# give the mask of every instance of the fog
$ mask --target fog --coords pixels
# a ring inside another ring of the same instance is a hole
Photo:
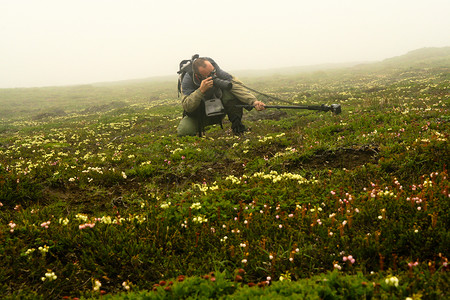
[[[380,0],[374,1],[352,0],[234,1],[113,0],[0,0],[0,88],[82,84],[169,75],[176,74],[180,60],[189,58],[196,53],[214,58],[222,68],[228,71],[248,69],[258,69],[360,61],[378,61],[424,47],[439,47],[450,46],[450,1],[446,0]]]

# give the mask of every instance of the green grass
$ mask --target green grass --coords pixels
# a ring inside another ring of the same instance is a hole
[[[208,129],[205,137],[176,137],[176,128],[181,116],[181,106],[173,83],[125,83],[118,85],[0,90],[0,102],[9,112],[0,116],[0,294],[7,298],[59,298],[89,297],[158,299],[302,297],[311,299],[362,298],[436,299],[448,296],[448,267],[450,211],[448,169],[449,66],[444,59],[441,65],[434,60],[432,64],[415,68],[380,65],[274,77],[246,78],[244,82],[267,93],[302,104],[342,104],[343,114],[303,111],[246,111],[244,121],[252,130],[239,138],[231,134],[229,121],[225,121],[223,131],[218,127]],[[398,287],[385,282],[393,275],[400,281]]]

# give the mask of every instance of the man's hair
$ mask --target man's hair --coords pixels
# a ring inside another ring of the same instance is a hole
[[[206,63],[204,63],[208,60],[205,58],[199,58],[195,60],[194,59],[193,66],[193,70],[194,74],[199,74],[199,68],[202,67],[206,67]]]

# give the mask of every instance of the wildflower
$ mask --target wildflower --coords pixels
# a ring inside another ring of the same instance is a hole
[[[16,225],[14,222],[10,221],[9,223],[10,229],[11,227],[10,232],[13,233],[14,231],[14,227],[15,229]]]
[[[95,223],[87,223],[79,225],[79,229],[81,230],[90,227],[88,228],[93,228],[95,225]]]
[[[355,262],[355,259],[351,256],[353,255],[347,255],[349,256],[344,256],[343,259],[344,262],[347,261],[351,263],[352,264],[356,263]]]
[[[88,220],[88,216],[84,214],[78,214],[74,217],[77,219],[81,221],[87,222],[86,221]]]
[[[65,226],[68,224],[69,224],[69,219],[65,218],[66,219],[60,218],[59,219],[59,224],[61,224]]]
[[[221,239],[220,240],[221,242],[225,242],[228,238],[229,237],[225,236]]]
[[[169,207],[171,204],[171,202],[164,202],[159,206],[163,209],[165,209],[169,208]]]
[[[57,279],[57,277],[54,272],[53,273],[50,269],[48,272],[44,274],[44,277],[41,277],[41,280],[44,281],[48,279],[48,281],[52,281]]]
[[[273,255],[270,254],[269,257],[270,261],[271,260],[273,259]]]
[[[198,224],[204,223],[208,221],[208,219],[207,219],[203,216],[196,216],[198,217],[194,217],[193,220],[194,223],[200,223]]]
[[[343,268],[337,263],[336,262],[333,266],[335,270],[336,269],[341,270]]]
[[[125,179],[127,179],[127,174],[126,176],[125,172],[122,172],[122,177]]]
[[[38,249],[41,253],[41,254],[45,255],[49,250],[49,246],[45,245],[42,247],[43,246],[38,247]]]
[[[241,262],[245,264],[247,263],[247,259],[243,259]]]
[[[128,281],[124,281],[122,284],[122,285],[124,288],[124,289],[128,291],[130,288],[131,283]]]
[[[39,226],[43,227],[48,228],[51,222],[49,221],[45,222],[44,222]]]
[[[100,281],[96,279],[94,282],[94,285],[93,290],[95,291],[99,291],[99,290],[102,285]]]
[[[197,203],[193,203],[190,207],[191,209],[195,209],[197,210],[201,209],[201,205],[200,202],[195,202]]]
[[[74,182],[76,179],[72,177],[73,178],[69,178],[69,182]]]
[[[112,218],[109,216],[103,216],[100,220],[101,223],[107,224],[111,224],[112,222]]]
[[[398,287],[399,281],[397,277],[393,276],[390,276],[385,279],[385,283],[392,286]]]
[[[27,249],[27,252],[26,250],[25,255],[29,255],[33,253],[33,251],[34,253],[36,249],[34,248],[29,248],[31,249]]]

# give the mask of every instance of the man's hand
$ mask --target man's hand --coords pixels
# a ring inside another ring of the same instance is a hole
[[[203,94],[213,86],[213,82],[212,77],[205,78],[207,79],[202,80],[201,84],[199,88],[200,90]]]
[[[256,110],[260,111],[265,109],[265,104],[262,102],[257,100],[257,101],[254,102],[253,105],[256,109]]]

